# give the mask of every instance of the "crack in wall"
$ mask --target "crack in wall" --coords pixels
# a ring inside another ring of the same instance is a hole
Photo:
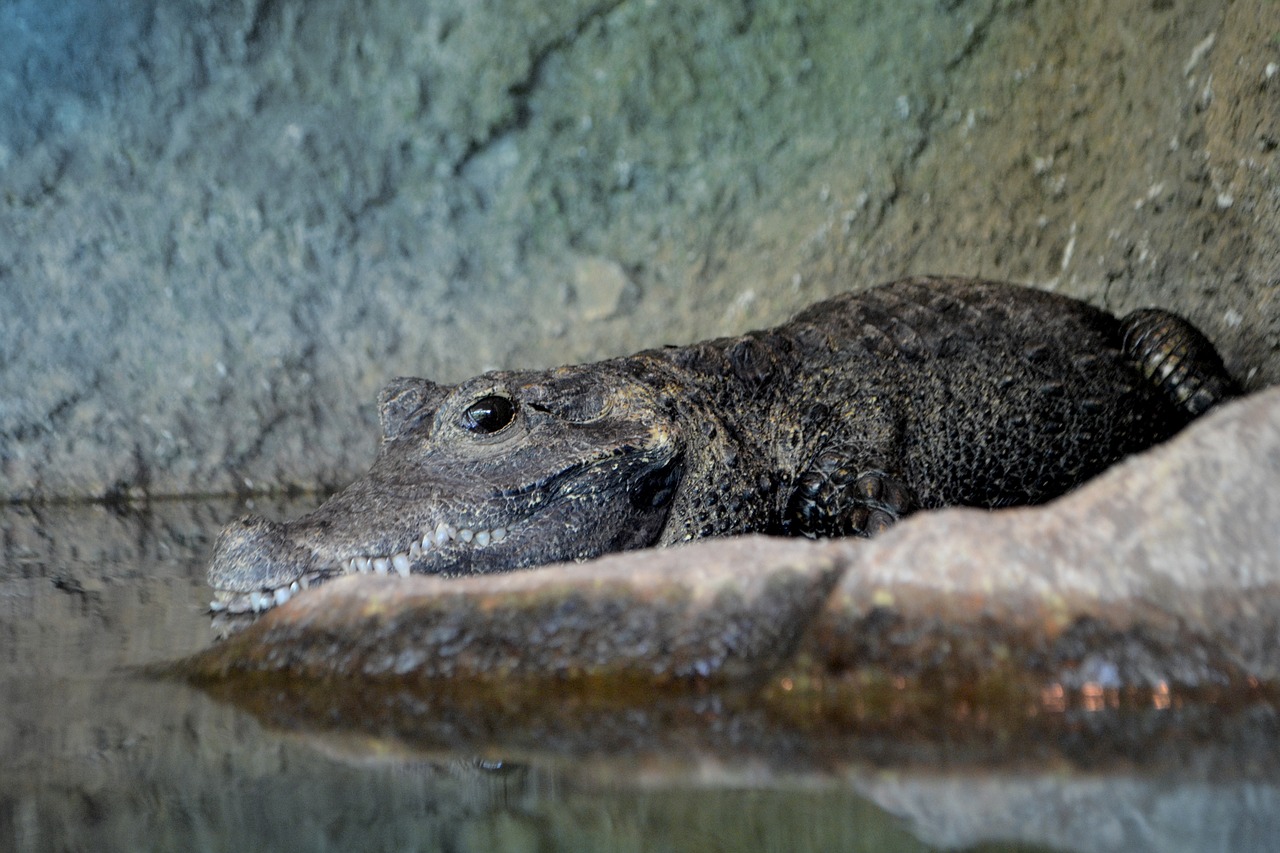
[[[508,86],[507,91],[514,101],[513,108],[505,119],[491,126],[483,137],[471,139],[454,164],[451,172],[454,177],[461,176],[471,162],[509,135],[525,129],[533,118],[528,103],[541,82],[547,63],[554,57],[573,45],[591,25],[609,16],[628,0],[609,0],[588,11],[566,31],[550,39],[532,52],[528,71],[523,78]]]

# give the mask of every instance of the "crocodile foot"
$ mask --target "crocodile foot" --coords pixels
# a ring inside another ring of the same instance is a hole
[[[908,487],[899,479],[883,471],[875,470],[861,473],[854,479],[845,496],[846,502],[852,497],[852,505],[846,510],[847,524],[851,535],[871,536],[882,532],[912,510],[913,504]]]
[[[871,536],[884,531],[916,508],[910,488],[901,479],[881,469],[857,471],[846,465],[832,466],[820,459],[815,468],[801,477],[789,504],[784,531],[790,535],[803,535],[811,538],[833,536]]]

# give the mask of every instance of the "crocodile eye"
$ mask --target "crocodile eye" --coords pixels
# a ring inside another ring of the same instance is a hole
[[[509,397],[496,395],[488,395],[477,400],[468,407],[463,414],[462,426],[471,431],[486,434],[496,433],[510,424],[515,418],[515,404]]]

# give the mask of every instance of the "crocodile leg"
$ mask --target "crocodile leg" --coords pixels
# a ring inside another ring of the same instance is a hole
[[[1198,416],[1220,402],[1240,393],[1237,385],[1225,368],[1215,348],[1199,330],[1179,315],[1159,309],[1149,308],[1132,312],[1121,319],[1124,338],[1123,350],[1143,376],[1155,384],[1181,409],[1190,417]]]

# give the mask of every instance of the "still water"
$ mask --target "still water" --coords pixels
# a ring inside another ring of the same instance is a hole
[[[214,698],[178,680],[147,677],[139,668],[188,655],[212,643],[203,566],[217,529],[244,508],[231,502],[162,502],[143,507],[5,507],[0,517],[0,850],[313,850],[906,851],[961,848],[983,850],[1280,850],[1280,725],[1273,707],[1152,710],[1117,727],[1103,715],[1087,715],[1056,728],[1052,742],[1019,742],[985,726],[973,737],[914,731],[832,732],[776,720],[708,694],[675,703],[560,715],[567,697],[547,696],[543,706],[496,714],[426,700],[400,704],[367,726],[318,715],[302,718],[281,692],[278,712],[269,696],[249,706],[231,697]],[[289,517],[306,507],[281,505],[254,510]]]

